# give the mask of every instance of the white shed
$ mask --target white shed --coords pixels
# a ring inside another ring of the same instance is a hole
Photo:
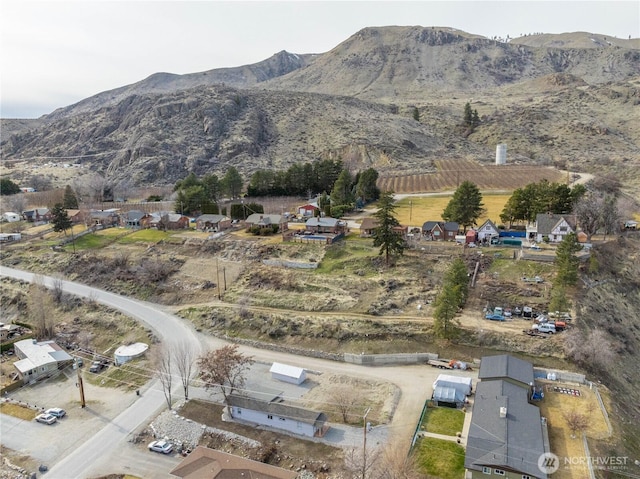
[[[114,354],[114,359],[115,365],[121,365],[145,354],[148,349],[148,345],[144,343],[135,343],[130,345],[121,346],[117,348]]]
[[[274,362],[271,366],[270,371],[272,375],[272,379],[275,379],[281,381],[298,385],[303,383],[306,379],[306,371],[302,368],[297,367]]]
[[[3,213],[2,218],[7,222],[17,222],[21,220],[22,219],[20,215],[14,212],[7,212]]]

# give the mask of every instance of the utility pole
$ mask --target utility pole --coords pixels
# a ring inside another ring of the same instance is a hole
[[[78,385],[80,393],[81,408],[85,408],[86,404],[85,399],[83,383],[83,379],[81,373],[81,369],[78,363],[77,359],[74,359],[74,366],[76,369],[77,373]]]
[[[368,408],[363,417],[364,434],[363,443],[363,458],[362,475],[362,479],[366,479],[366,447],[367,429],[368,429],[366,420],[367,416],[370,411],[371,408]]]
[[[221,299],[220,278],[219,273],[218,259],[216,257],[216,265],[217,283],[218,295],[218,299],[221,300]]]
[[[412,219],[412,200],[410,200],[410,215],[409,220],[411,223]]]

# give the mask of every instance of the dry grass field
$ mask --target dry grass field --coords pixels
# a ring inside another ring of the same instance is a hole
[[[560,469],[552,476],[557,479],[581,479],[589,476],[587,466],[584,460],[586,456],[581,433],[573,433],[569,427],[567,420],[567,415],[574,411],[587,415],[589,424],[585,432],[589,439],[603,439],[607,437],[609,432],[594,391],[585,385],[565,384],[554,382],[545,382],[544,392],[545,396],[540,405],[541,415],[547,418],[551,451],[560,458]],[[579,391],[579,396],[554,391],[554,386],[568,388]]]
[[[420,226],[427,221],[442,221],[441,215],[451,198],[450,194],[440,196],[418,197],[405,198],[397,202],[396,217],[402,225]],[[483,195],[483,201],[486,211],[478,220],[478,227],[487,219],[491,219],[497,225],[500,223],[499,216],[511,194],[497,194],[495,195]]]

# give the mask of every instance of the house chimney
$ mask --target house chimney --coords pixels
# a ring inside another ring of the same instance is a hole
[[[503,406],[500,408],[499,415],[500,413],[500,418],[506,418],[507,416],[507,407]]]

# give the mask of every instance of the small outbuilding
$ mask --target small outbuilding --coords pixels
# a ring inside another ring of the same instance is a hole
[[[306,379],[306,371],[302,368],[297,367],[274,362],[270,369],[271,374],[273,379],[297,385],[302,384]]]
[[[114,361],[115,365],[121,365],[136,358],[143,356],[145,354],[149,347],[147,344],[138,342],[128,345],[121,346],[117,348],[114,354]]]
[[[453,406],[462,406],[466,400],[466,396],[471,395],[472,389],[472,378],[462,377],[440,374],[433,385],[434,392],[432,398],[438,405]]]

